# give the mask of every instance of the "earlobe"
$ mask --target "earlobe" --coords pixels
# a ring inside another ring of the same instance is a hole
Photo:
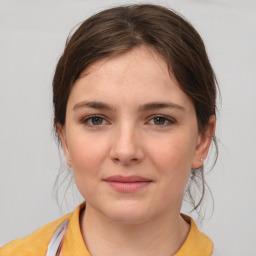
[[[58,135],[60,139],[61,143],[61,145],[66,161],[67,164],[70,168],[71,166],[71,160],[69,151],[67,143],[66,135],[65,126],[60,125],[62,124],[57,124],[57,129]]]
[[[214,115],[212,115],[211,117],[210,115],[208,126],[206,130],[203,134],[199,134],[198,140],[193,159],[192,166],[193,169],[197,169],[201,167],[205,158],[206,158],[212,141],[213,135],[214,137],[216,123],[216,119]]]

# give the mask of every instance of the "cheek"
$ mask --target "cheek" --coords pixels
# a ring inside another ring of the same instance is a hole
[[[173,180],[178,180],[181,181],[182,179],[185,184],[188,177],[191,169],[194,149],[193,144],[189,137],[184,136],[184,133],[182,137],[177,135],[175,137],[165,138],[165,140],[154,143],[154,147],[150,147],[150,152],[151,160],[155,166],[158,171],[159,177],[169,178]]]
[[[71,138],[69,146],[70,155],[72,160],[72,166],[74,174],[83,175],[85,174],[88,175],[92,174],[95,175],[99,172],[100,165],[104,160],[106,156],[108,149],[108,143],[102,138],[97,138],[94,136],[86,135],[88,136],[79,136],[77,133],[77,137]]]
[[[101,139],[100,141],[96,138],[90,138],[90,136],[77,136],[70,140],[69,148],[70,154],[72,161],[72,166],[74,178],[76,184],[78,189],[86,201],[90,202],[90,198],[95,198],[95,189],[98,183],[101,179],[101,173],[102,165],[105,160],[107,152],[107,142]]]

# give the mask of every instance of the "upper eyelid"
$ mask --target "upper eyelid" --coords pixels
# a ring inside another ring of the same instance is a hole
[[[162,117],[170,121],[175,122],[176,122],[176,119],[175,118],[164,115],[158,114],[154,114],[156,115],[151,115],[148,119],[148,120],[152,120],[154,118],[158,117]]]
[[[155,115],[151,115],[146,119],[147,121],[145,122],[148,122],[157,117],[162,117],[171,122],[174,123],[176,122],[176,119],[172,117],[161,114],[153,114]],[[99,114],[91,114],[93,115],[89,115],[85,117],[81,118],[81,122],[84,122],[89,120],[94,117],[98,117],[103,118],[106,122],[110,122],[106,116]]]
[[[86,116],[80,119],[84,120],[89,119],[95,117],[99,117],[104,119],[108,119],[103,115],[99,114],[93,114]]]
[[[146,125],[149,125],[153,127],[158,129],[162,129],[171,127],[177,123],[176,120],[170,117],[169,117],[162,115],[156,115],[154,116],[147,121]],[[150,123],[155,118],[156,118],[159,117],[165,118],[164,124],[160,124]]]
[[[98,117],[103,119],[107,122],[109,122],[107,118],[105,116],[97,114],[92,114],[94,115],[91,115],[81,118],[81,122],[83,123],[91,119],[91,118]]]

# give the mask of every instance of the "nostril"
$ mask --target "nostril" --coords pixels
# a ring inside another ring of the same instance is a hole
[[[117,158],[112,159],[116,162],[117,162],[121,161]]]
[[[128,158],[124,159],[124,158],[121,159],[117,157],[113,158],[112,157],[112,161],[116,163],[120,163],[124,165],[128,165],[138,163],[139,161],[139,159],[137,158]]]

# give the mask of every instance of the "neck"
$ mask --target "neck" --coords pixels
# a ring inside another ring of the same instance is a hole
[[[85,213],[81,216],[81,229],[84,240],[88,249],[93,256],[108,256],[113,255],[126,256],[130,255],[137,256],[141,255],[148,256],[154,255],[169,256],[177,252],[185,240],[189,232],[190,227],[188,223],[181,217],[179,213],[168,212],[149,221],[137,224],[131,224],[116,222],[111,220],[87,205]]]

